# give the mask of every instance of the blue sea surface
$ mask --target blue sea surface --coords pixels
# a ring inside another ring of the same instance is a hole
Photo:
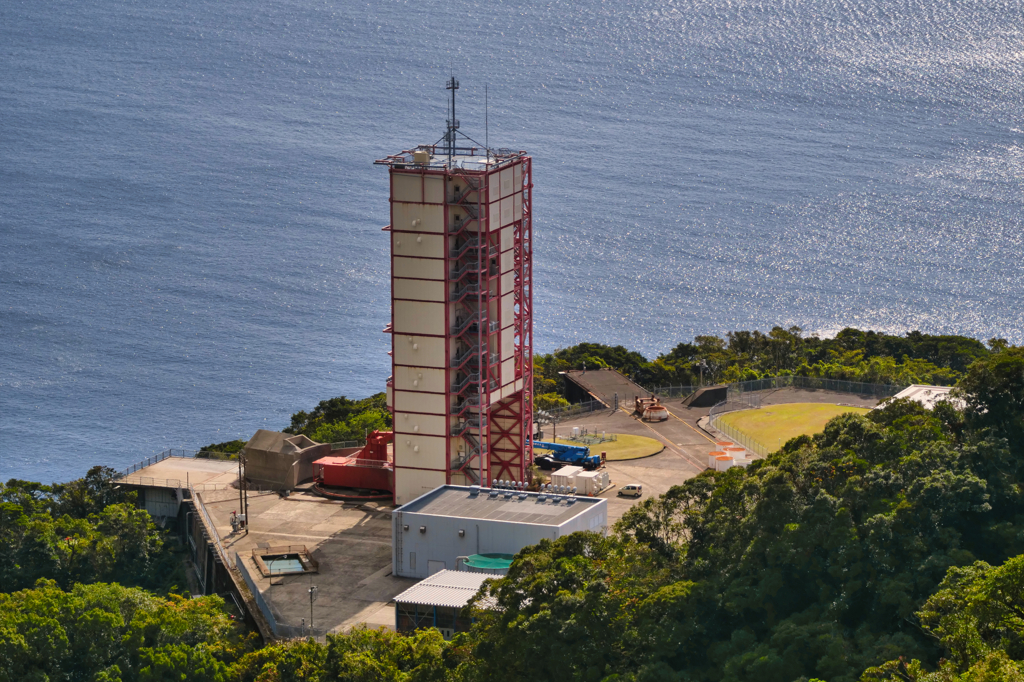
[[[541,353],[584,340],[623,344],[653,357],[698,334],[799,324],[807,333],[831,334],[847,325],[899,333],[915,329],[1024,342],[1024,7],[1022,1],[884,0],[560,0],[501,3],[472,1],[170,0],[166,2],[11,0],[0,4],[0,479],[67,480],[100,463],[119,468],[169,447],[193,448],[287,425],[290,414],[337,395],[360,397],[382,390],[389,371],[388,307],[387,174],[373,160],[443,135],[446,80],[453,71],[461,82],[457,111],[465,133],[496,146],[527,150],[534,156],[535,348]]]

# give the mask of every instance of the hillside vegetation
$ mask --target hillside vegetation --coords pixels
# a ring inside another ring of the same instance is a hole
[[[829,421],[820,435],[796,437],[766,459],[721,473],[707,472],[631,508],[608,536],[581,532],[519,552],[507,576],[486,587],[498,608],[477,612],[473,630],[445,643],[435,630],[409,636],[360,629],[348,635],[257,648],[226,620],[216,597],[190,602],[102,583],[76,587],[77,578],[36,570],[42,580],[23,590],[27,576],[0,594],[0,680],[163,680],[321,682],[340,680],[518,681],[855,682],[1004,682],[1024,678],[1024,348],[993,348],[967,366],[956,390],[964,409],[942,402],[934,411],[900,400],[867,414],[843,414]],[[106,535],[100,511],[125,503],[97,477],[88,486],[76,481],[66,493],[25,491],[23,484],[5,486],[5,505],[29,504],[19,526],[29,528],[34,519],[83,518]],[[24,532],[17,557],[35,556]]]
[[[683,343],[652,360],[620,346],[585,343],[534,357],[534,393],[538,409],[551,409],[565,403],[565,384],[559,372],[575,369],[608,367],[618,370],[644,387],[687,386],[712,383],[744,381],[784,375],[815,377],[870,383],[902,385],[918,384],[954,385],[971,363],[1007,346],[1005,339],[991,339],[987,346],[976,339],[961,336],[931,335],[915,332],[900,336],[848,328],[829,339],[803,335],[799,327],[776,327],[766,334],[759,331],[729,332],[724,339],[713,335],[697,336],[692,343]]]

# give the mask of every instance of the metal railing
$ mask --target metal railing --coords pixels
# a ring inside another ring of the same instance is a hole
[[[200,512],[200,516],[208,534],[213,542],[218,555],[224,566],[229,568],[230,564],[227,553],[222,543],[216,527],[208,513],[198,491],[190,486],[195,508]]]
[[[456,303],[460,302],[468,296],[476,296],[480,294],[481,290],[478,282],[473,282],[461,287],[457,287],[452,296],[449,302]]]
[[[218,455],[219,457],[227,459],[238,453],[225,453],[220,451],[208,450],[192,450],[176,448],[170,448],[150,457],[144,459],[128,467],[121,472],[121,477],[126,477],[135,472],[170,458],[203,459],[216,459]]]
[[[284,546],[258,548],[253,548],[251,552],[252,558],[279,555],[297,554],[301,556],[303,560],[309,563],[314,572],[319,572],[319,562],[314,558],[305,545],[288,545]],[[273,573],[272,568],[268,573]]]
[[[455,405],[451,408],[450,413],[453,416],[460,417],[467,412],[480,411],[480,404],[479,393],[468,397],[467,399],[460,403]]]
[[[173,457],[182,458],[196,458],[202,451],[178,449],[172,448],[145,459],[126,468],[121,474],[122,477],[126,477],[135,472],[141,469]]]
[[[479,356],[480,349],[478,345],[474,345],[466,351],[452,359],[449,366],[454,369],[458,369],[459,368],[475,356]]]
[[[467,210],[471,207],[467,205],[460,205],[459,208],[466,210],[468,216],[462,220],[454,220],[448,225],[446,230],[449,235],[454,236],[458,235],[479,219],[474,206],[473,210]]]
[[[449,278],[451,281],[456,282],[467,274],[486,272],[491,276],[496,276],[499,274],[496,266],[490,268],[486,263],[482,265],[475,262],[470,262],[451,272]]]
[[[349,448],[356,447],[361,447],[365,446],[365,441],[345,441],[341,442],[331,443],[330,447],[332,451],[336,450]]]
[[[454,249],[449,249],[449,258],[453,260],[458,260],[472,250],[486,249],[485,257],[489,258],[497,255],[498,251],[498,247],[485,242],[481,243],[478,238],[470,238],[462,245]]]
[[[456,437],[460,437],[469,430],[479,430],[486,427],[487,420],[485,415],[481,415],[481,418],[468,419],[458,423],[451,428],[451,436]]]
[[[458,336],[487,318],[483,311],[470,315],[463,319],[456,321],[451,330],[451,334],[454,336]]]
[[[474,372],[470,374],[463,380],[452,384],[451,389],[452,393],[457,395],[462,393],[470,386],[482,383],[479,373]],[[490,390],[494,391],[498,389],[498,385],[496,380],[490,378],[489,386]]]
[[[236,553],[236,566],[243,578],[259,609],[275,637],[279,636],[277,623],[269,606],[264,599],[247,568],[244,561],[238,553]]]
[[[164,479],[145,476],[129,476],[118,477],[117,483],[121,484],[154,487],[179,488],[187,488],[197,490],[201,492],[219,490],[229,489],[231,484],[205,483],[190,484],[189,482],[178,479]]]

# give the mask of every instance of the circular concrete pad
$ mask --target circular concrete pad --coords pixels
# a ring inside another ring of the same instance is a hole
[[[588,446],[592,455],[607,452],[607,459],[611,461],[623,461],[643,458],[660,453],[666,446],[658,440],[642,436],[626,434],[616,434],[617,440]],[[580,445],[581,443],[562,438],[557,438],[556,442],[568,445]]]

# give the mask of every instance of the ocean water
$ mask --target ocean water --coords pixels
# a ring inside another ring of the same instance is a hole
[[[532,152],[535,171],[535,348],[543,352],[584,340],[621,343],[653,356],[701,333],[791,325],[826,335],[848,325],[899,333],[915,329],[1024,341],[1024,5],[1021,1],[885,0],[558,0],[505,3],[447,0],[328,2],[321,0],[95,0],[87,3],[11,0],[0,4],[0,479],[66,480],[99,463],[119,468],[169,447],[192,448],[287,425],[289,414],[336,395],[359,397],[381,390],[389,372],[387,239],[387,176],[372,160],[442,136],[446,79],[453,71],[462,83],[457,107],[463,130],[477,140]]]

